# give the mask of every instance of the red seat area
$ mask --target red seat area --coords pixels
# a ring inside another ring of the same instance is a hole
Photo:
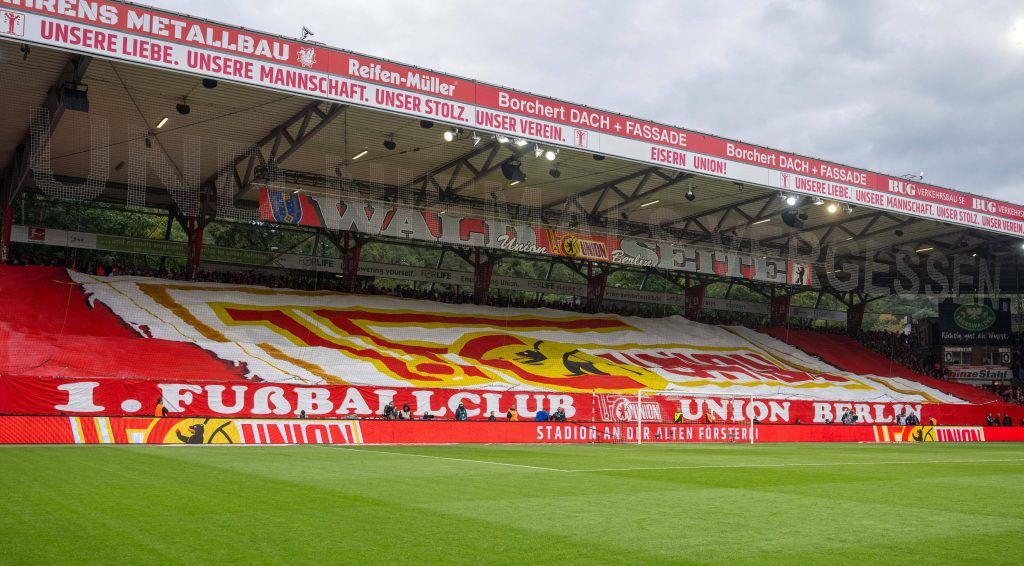
[[[241,379],[243,369],[232,367],[201,348],[188,343],[144,338],[124,323],[103,304],[90,305],[80,286],[72,282],[62,267],[23,267],[0,265],[0,299],[3,305],[0,309],[0,375],[139,378],[206,380]]]
[[[978,404],[1003,401],[997,396],[985,390],[968,385],[932,378],[916,372],[864,346],[849,336],[823,333],[813,331],[782,328],[768,328],[762,332],[820,358],[839,369],[856,374],[904,378],[950,394],[971,403]]]

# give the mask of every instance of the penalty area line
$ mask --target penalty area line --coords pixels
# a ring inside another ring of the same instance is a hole
[[[358,448],[353,448],[334,445],[317,445],[322,447],[364,453],[370,453],[401,456],[406,456],[469,463],[492,465],[510,467],[530,469],[543,471],[567,473],[577,470],[568,470],[556,468],[490,461],[429,455],[381,450]]]
[[[1024,459],[979,459],[977,460],[941,460],[919,461],[889,461],[867,462],[841,462],[819,463],[777,463],[755,464],[707,465],[675,466],[634,467],[626,468],[607,468],[560,470],[569,473],[633,471],[682,470],[721,469],[742,469],[804,467],[857,466],[864,465],[902,465],[925,464],[933,465],[944,464],[1002,463],[1015,464],[1024,464]]]

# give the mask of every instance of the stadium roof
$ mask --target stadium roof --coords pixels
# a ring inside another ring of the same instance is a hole
[[[5,107],[0,116],[0,158],[10,203],[20,189],[39,189],[24,162],[33,109],[54,107],[56,95],[87,84],[89,112],[56,112],[49,151],[55,178],[79,183],[103,167],[104,199],[125,203],[131,185],[140,181],[134,162],[147,162],[147,205],[170,207],[171,178],[200,181],[196,197],[223,189],[223,165],[233,162],[234,184],[230,202],[255,212],[261,186],[270,185],[313,194],[338,190],[377,198],[404,192],[422,208],[487,213],[496,199],[517,205],[533,199],[543,208],[541,221],[554,224],[567,214],[583,215],[598,231],[613,218],[622,234],[648,235],[657,228],[681,242],[723,243],[755,233],[761,244],[781,250],[795,231],[780,215],[790,209],[803,234],[813,234],[826,246],[845,246],[839,254],[855,258],[878,253],[882,263],[895,261],[886,254],[897,246],[1012,260],[1015,272],[1024,225],[1024,207],[902,179],[576,105],[331,48],[131,4],[82,0],[61,14],[44,7],[0,3],[0,83]],[[527,180],[512,186],[500,166],[510,158],[519,160]],[[97,138],[96,119],[106,124],[108,139]],[[453,127],[461,128],[450,143],[441,135]],[[217,79],[216,87],[203,83],[200,77]],[[797,197],[795,207],[779,195]],[[542,154],[557,149],[553,161]]]

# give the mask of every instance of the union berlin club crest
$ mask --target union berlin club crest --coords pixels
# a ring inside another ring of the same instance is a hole
[[[300,195],[275,191],[268,191],[268,197],[272,213],[275,221],[280,223],[295,224],[300,224],[302,217],[302,207]]]

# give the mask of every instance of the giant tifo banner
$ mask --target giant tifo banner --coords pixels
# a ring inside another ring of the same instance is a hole
[[[504,220],[461,216],[457,214],[415,209],[399,206],[339,199],[335,197],[302,194],[263,187],[260,191],[260,217],[267,221],[329,228],[338,231],[351,231],[374,235],[466,246],[481,247],[559,257],[608,262],[624,265],[640,266],[801,286],[812,286],[813,268],[811,264],[776,258],[640,239],[576,233]]]
[[[893,403],[963,403],[956,396],[912,380],[845,373],[776,339],[746,328],[705,325],[677,317],[650,319],[610,315],[578,314],[542,309],[509,309],[319,291],[301,291],[238,285],[180,282],[138,277],[101,277],[69,272],[94,305],[102,305],[140,335],[163,342],[188,344],[225,362],[251,381],[315,385],[333,384],[396,388],[403,387],[452,388],[487,391],[618,393],[646,390],[687,393],[749,395],[766,398]],[[144,358],[134,370],[139,377],[151,377],[161,370],[147,365]],[[6,373],[19,374],[18,367],[10,367]]]
[[[637,395],[552,392],[495,391],[435,388],[396,388],[338,385],[315,386],[267,383],[114,379],[75,379],[17,376],[0,376],[0,415],[43,415],[143,417],[165,412],[171,417],[287,419],[301,417],[336,419],[381,419],[389,402],[399,408],[408,405],[414,420],[422,420],[426,415],[439,420],[452,420],[460,403],[466,409],[468,420],[485,420],[492,415],[503,421],[508,410],[515,409],[520,419],[533,420],[540,410],[551,414],[561,407],[569,420],[590,422],[667,423],[677,418],[686,423],[721,423],[824,424],[839,422],[845,411],[853,411],[859,424],[896,424],[898,415],[914,414],[926,422],[932,417],[942,424],[981,424],[989,413],[1009,414],[1016,424],[1024,415],[1024,406],[990,405],[821,401],[763,398],[644,395],[638,400]]]
[[[777,442],[877,442],[882,443],[1023,441],[1024,428],[947,427],[941,426],[798,426],[758,425],[752,428],[734,425],[645,425],[638,427],[602,423],[452,422],[406,422],[384,421],[218,419],[71,417],[0,417],[0,444],[137,444],[160,445],[278,445],[320,444],[335,445],[489,443],[567,444],[572,443],[722,443]]]
[[[148,7],[103,0],[0,0],[0,39],[47,46],[181,72],[449,123],[464,128],[521,138],[544,144],[610,155],[643,163],[785,190],[791,192],[1014,235],[1024,234],[1024,207],[920,183],[603,111],[323,46],[206,21]]]

